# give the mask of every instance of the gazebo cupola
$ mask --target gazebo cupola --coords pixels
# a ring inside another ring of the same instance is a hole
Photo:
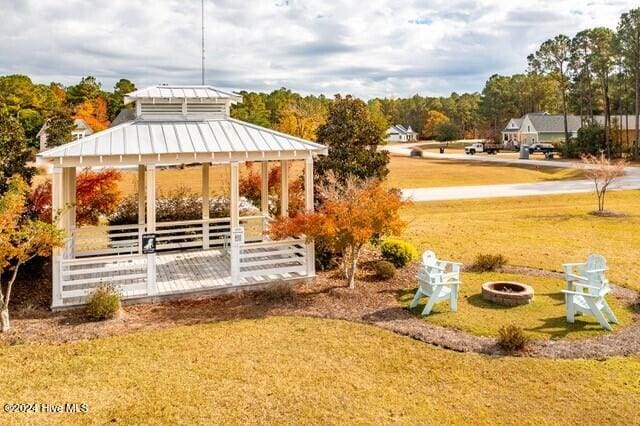
[[[53,167],[52,190],[52,210],[63,212],[55,218],[69,235],[66,247],[55,251],[53,259],[53,308],[83,304],[94,287],[106,282],[118,285],[125,299],[140,300],[184,293],[222,290],[237,287],[311,278],[315,276],[313,244],[300,240],[270,241],[265,233],[269,222],[268,177],[269,162],[278,162],[282,170],[279,197],[281,215],[288,212],[288,166],[291,161],[304,161],[305,209],[313,210],[313,157],[327,153],[327,148],[320,144],[231,118],[230,106],[243,100],[239,95],[207,86],[180,86],[158,85],[128,93],[124,104],[135,103],[135,118],[73,142],[38,153],[37,162]],[[77,227],[75,219],[75,178],[78,167],[118,167],[138,170],[138,223],[114,226]],[[158,167],[184,164],[202,166],[202,219],[174,222],[156,222],[156,175]],[[239,217],[239,165],[248,161],[260,163],[262,176],[260,216]],[[230,215],[226,218],[211,218],[209,212],[210,167],[228,166]],[[246,226],[262,230],[260,238],[244,239]]]
[[[138,90],[127,95],[124,100],[125,105],[135,102],[136,118],[144,120],[164,120],[168,119],[201,120],[230,118],[230,105],[243,101],[242,97],[233,93],[224,91],[208,86],[178,86],[160,85]]]

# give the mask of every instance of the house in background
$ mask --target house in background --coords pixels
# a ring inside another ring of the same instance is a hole
[[[418,133],[412,130],[410,125],[406,127],[400,124],[396,124],[387,129],[385,133],[385,141],[390,142],[403,142],[416,141],[418,138]]]
[[[563,142],[565,138],[564,127],[564,118],[562,114],[549,114],[545,112],[529,113],[520,118],[511,118],[502,132],[502,140],[504,145],[509,147],[518,146],[522,144],[546,143]],[[612,128],[622,129],[623,134],[625,138],[629,136],[631,141],[633,138],[633,132],[635,128],[635,116],[621,116],[612,114],[611,119],[611,124]],[[578,131],[582,126],[582,120],[580,116],[572,115],[567,115],[567,125],[570,138],[576,138]],[[593,116],[595,122],[602,126],[604,125],[604,116],[600,115]],[[625,130],[627,135],[624,134]]]
[[[75,141],[81,139],[94,133],[90,126],[84,120],[80,118],[75,118],[74,121],[75,127],[72,133],[72,141]],[[44,151],[47,147],[47,135],[46,131],[47,127],[47,122],[46,122],[39,131],[36,136],[39,140],[40,151]]]

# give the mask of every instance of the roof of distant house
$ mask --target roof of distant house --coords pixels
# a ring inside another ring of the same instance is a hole
[[[84,119],[80,118],[74,118],[75,129],[78,130],[84,130],[86,135],[89,135],[94,133],[93,129],[88,125]],[[46,131],[46,129],[48,126],[48,119],[41,128],[36,135],[36,137],[40,137],[42,133],[42,132]]]
[[[417,133],[412,130],[412,129],[410,125],[406,127],[400,124],[396,124],[387,129],[387,134],[391,134],[395,133],[404,135],[408,133]]]

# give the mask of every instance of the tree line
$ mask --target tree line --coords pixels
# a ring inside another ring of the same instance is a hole
[[[457,93],[436,97],[415,95],[408,98],[372,98],[367,103],[369,114],[382,132],[393,124],[409,125],[424,139],[497,138],[510,118],[541,111],[564,115],[577,114],[587,129],[581,134],[590,141],[592,148],[605,150],[609,155],[638,154],[638,116],[640,100],[640,7],[622,14],[615,30],[601,27],[580,31],[572,38],[562,34],[544,42],[528,58],[528,67],[524,72],[508,76],[495,74],[489,78],[480,93]],[[123,107],[123,96],[136,88],[129,79],[120,79],[111,91],[106,91],[94,77],[84,77],[77,84],[66,87],[57,83],[35,84],[25,75],[0,76],[0,113],[17,120],[29,145],[37,147],[36,133],[48,120],[50,145],[55,145],[70,141],[73,117],[83,118],[95,130],[105,129]],[[307,139],[317,139],[317,128],[326,122],[330,105],[336,100],[322,95],[302,95],[284,87],[268,93],[242,91],[243,103],[234,105],[231,110],[232,117]],[[581,149],[586,145],[571,140],[566,124],[564,150]],[[595,115],[604,116],[603,125],[595,124]],[[635,123],[628,124],[628,114],[635,114]],[[635,128],[630,140],[630,133],[621,130]]]

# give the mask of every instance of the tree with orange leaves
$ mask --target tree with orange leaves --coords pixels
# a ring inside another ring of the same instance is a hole
[[[76,222],[80,225],[88,224],[93,225],[97,223],[101,215],[107,216],[115,211],[122,197],[118,184],[122,176],[121,172],[115,169],[105,169],[98,171],[93,171],[89,169],[85,169],[77,175],[76,184]],[[52,218],[51,191],[51,181],[46,181],[35,188],[29,195],[29,202],[32,215],[45,222],[51,222]]]
[[[402,231],[407,224],[400,218],[400,209],[408,203],[402,200],[398,192],[384,188],[379,180],[359,180],[351,175],[341,184],[331,172],[326,183],[317,189],[323,201],[316,213],[300,213],[292,217],[280,217],[271,225],[270,234],[273,239],[280,239],[304,235],[309,240],[322,239],[332,245],[342,256],[344,276],[350,288],[354,288],[358,261],[362,248],[368,243],[392,235],[396,235]]]
[[[105,129],[109,126],[108,113],[108,106],[106,100],[102,97],[97,97],[97,98],[84,101],[75,110],[74,118],[78,118],[82,119],[95,131],[100,131]]]

